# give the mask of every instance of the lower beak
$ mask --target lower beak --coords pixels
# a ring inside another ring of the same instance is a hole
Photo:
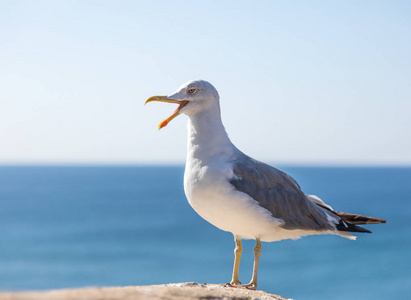
[[[152,96],[145,101],[145,105],[149,102],[155,102],[153,101],[159,102],[174,103],[179,104],[178,108],[175,110],[173,114],[159,124],[159,129],[160,129],[168,125],[168,123],[180,114],[180,110],[190,101],[186,100],[181,100],[171,99],[166,96]]]

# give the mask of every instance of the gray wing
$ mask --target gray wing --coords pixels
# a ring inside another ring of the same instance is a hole
[[[288,229],[317,230],[336,230],[336,224],[332,224],[327,217],[327,214],[333,217],[338,223],[341,218],[330,211],[326,210],[310,201],[302,191],[296,181],[289,175],[275,168],[244,155],[240,159],[233,162],[233,171],[236,176],[229,181],[237,190],[247,194],[259,203],[258,204],[269,211],[276,218],[282,219],[284,222],[283,228]]]

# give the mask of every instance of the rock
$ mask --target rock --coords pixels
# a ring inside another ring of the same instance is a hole
[[[41,291],[32,292],[0,293],[0,300],[94,300],[138,300],[142,299],[165,300],[187,300],[191,299],[204,300],[288,300],[286,298],[261,291],[255,291],[246,289],[229,287],[224,285],[191,283],[179,283],[173,284],[142,286],[114,287],[99,287],[76,289]]]

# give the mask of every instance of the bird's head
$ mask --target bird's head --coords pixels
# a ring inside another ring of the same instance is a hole
[[[219,97],[217,90],[209,82],[202,80],[193,80],[195,81],[190,81],[182,85],[177,91],[170,95],[166,96],[153,96],[147,99],[145,103],[156,101],[159,102],[175,103],[179,105],[172,115],[159,124],[159,129],[165,127],[172,120],[179,115],[183,113],[189,116],[194,115],[214,105],[218,105]]]

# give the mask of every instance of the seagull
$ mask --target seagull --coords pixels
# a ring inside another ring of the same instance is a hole
[[[304,194],[299,185],[292,177],[276,168],[248,156],[235,147],[228,137],[221,119],[219,94],[212,84],[203,80],[194,80],[184,84],[173,93],[167,96],[153,96],[147,99],[145,104],[154,101],[179,104],[172,115],[160,123],[159,129],[163,128],[179,115],[185,113],[188,117],[188,134],[187,153],[184,180],[184,191],[190,205],[201,217],[220,229],[232,233],[235,241],[234,260],[232,279],[228,286],[252,289],[257,289],[257,276],[260,253],[262,248],[261,242],[271,242],[286,239],[296,239],[307,235],[330,234],[338,235],[353,240],[357,238],[349,232],[371,232],[358,224],[367,224],[386,223],[382,219],[335,211],[332,207],[326,204],[317,196]],[[242,251],[241,239],[255,239],[253,272],[251,281],[247,284],[242,285],[239,279],[239,268]]]

